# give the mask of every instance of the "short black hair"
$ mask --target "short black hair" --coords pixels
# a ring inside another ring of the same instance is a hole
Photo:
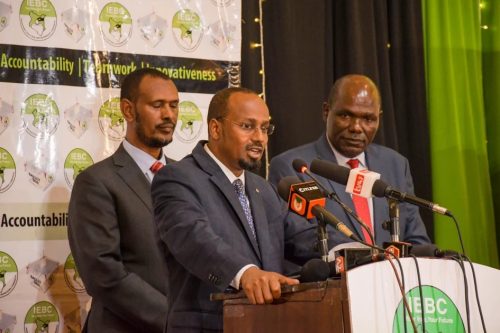
[[[207,123],[212,119],[219,119],[227,116],[228,112],[227,106],[230,96],[236,93],[243,93],[250,94],[258,96],[258,94],[252,90],[246,88],[240,87],[229,87],[231,88],[226,88],[217,92],[212,98],[209,105],[207,117]]]
[[[122,81],[121,86],[120,99],[127,99],[133,102],[135,102],[137,98],[137,94],[139,86],[143,78],[146,76],[161,78],[168,81],[172,79],[169,76],[162,72],[154,68],[147,67],[149,68],[142,68],[134,71],[128,74]]]

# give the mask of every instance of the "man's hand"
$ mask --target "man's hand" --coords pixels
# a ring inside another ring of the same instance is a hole
[[[285,284],[290,285],[294,285],[299,284],[299,280],[286,277],[278,273],[272,272],[264,271],[256,267],[249,267],[243,274],[240,280],[240,287],[244,290],[247,297],[252,304],[261,304],[270,303],[281,296],[281,285]]]

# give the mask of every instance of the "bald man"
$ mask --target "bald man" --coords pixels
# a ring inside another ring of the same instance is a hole
[[[323,105],[323,118],[326,125],[325,131],[318,140],[289,150],[273,158],[271,162],[269,180],[276,185],[285,176],[296,175],[305,180],[309,180],[301,174],[297,174],[292,167],[292,160],[299,158],[310,164],[312,160],[319,159],[333,162],[346,167],[362,167],[381,174],[381,179],[404,192],[413,194],[414,190],[408,160],[394,150],[372,143],[378,129],[382,112],[380,94],[378,88],[370,78],[362,75],[347,75],[337,80],[332,87],[327,101]],[[338,194],[341,200],[357,213],[365,223],[369,225],[374,233],[376,244],[380,245],[391,240],[390,231],[382,229],[382,223],[389,219],[389,208],[386,198],[373,198],[364,200],[353,199],[345,190],[345,186],[319,176],[322,183]],[[400,203],[400,240],[416,244],[430,243],[430,241],[417,207],[406,203]],[[329,199],[326,208],[341,220],[362,239],[369,241],[367,234],[353,218],[344,212],[338,204]],[[329,233],[336,243],[351,242],[348,238],[330,228]]]

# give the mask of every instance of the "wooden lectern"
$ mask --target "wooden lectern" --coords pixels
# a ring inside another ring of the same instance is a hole
[[[282,290],[282,297],[278,300],[271,304],[255,306],[249,303],[244,293],[240,292],[232,294],[213,294],[211,299],[223,301],[224,333],[239,332],[315,332],[319,333],[326,332],[332,333],[339,332],[350,332],[350,321],[348,312],[347,291],[345,287],[344,279],[331,279],[326,281],[300,284],[295,286],[284,286]]]
[[[224,332],[269,332],[273,333],[288,332],[344,332],[355,333],[378,332],[405,332],[404,325],[408,327],[407,332],[412,332],[403,310],[401,289],[397,285],[393,269],[386,260],[352,269],[342,274],[340,278],[324,281],[283,287],[281,298],[272,304],[264,305],[251,305],[243,292],[218,294],[211,295],[213,300],[223,301]],[[418,331],[423,331],[423,325],[429,332],[467,332],[469,325],[472,332],[483,332],[483,327],[475,291],[474,280],[470,265],[465,265],[468,288],[465,288],[464,273],[456,261],[443,259],[404,258],[400,259],[405,279],[405,295]],[[497,287],[500,280],[500,270],[473,263],[477,280],[478,297],[484,317],[484,325],[488,332],[500,332],[500,320],[498,320],[498,310],[500,306],[500,288]],[[467,298],[464,290],[468,290]],[[421,280],[419,286],[419,273]]]

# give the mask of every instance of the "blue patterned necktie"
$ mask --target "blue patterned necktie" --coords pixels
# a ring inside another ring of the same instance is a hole
[[[238,198],[245,214],[248,223],[254,237],[255,238],[256,237],[254,223],[253,224],[253,219],[247,199],[245,193],[245,189],[243,183],[240,179],[236,179],[233,183],[234,188],[238,196]]]

